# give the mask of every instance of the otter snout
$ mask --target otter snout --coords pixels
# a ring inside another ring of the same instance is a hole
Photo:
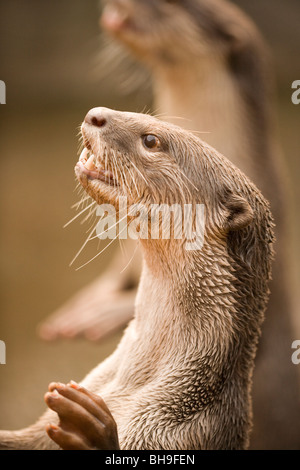
[[[84,122],[91,125],[101,128],[105,126],[106,125],[109,118],[110,111],[106,108],[98,107],[99,108],[94,108],[89,111],[85,117]]]

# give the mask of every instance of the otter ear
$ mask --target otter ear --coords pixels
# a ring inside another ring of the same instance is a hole
[[[251,207],[247,201],[243,198],[239,196],[235,195],[230,195],[225,202],[225,206],[227,210],[227,217],[225,222],[225,226],[228,231],[235,231],[240,230],[246,227],[253,221],[254,215],[253,211]]]

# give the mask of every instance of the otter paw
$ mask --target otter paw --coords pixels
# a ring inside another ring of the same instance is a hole
[[[119,450],[117,427],[112,415],[102,398],[86,389],[73,381],[66,385],[61,383],[50,383],[49,390],[45,396],[45,401],[49,408],[56,412],[59,418],[59,425],[50,423],[46,426],[46,430],[50,438],[64,450]]]

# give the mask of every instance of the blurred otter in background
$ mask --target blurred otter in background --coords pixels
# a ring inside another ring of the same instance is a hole
[[[183,119],[179,124],[190,130],[206,132],[205,140],[221,152],[252,179],[270,202],[276,223],[276,261],[274,265],[270,299],[254,374],[254,429],[251,448],[264,449],[288,449],[300,447],[300,405],[297,373],[291,361],[292,323],[286,250],[285,219],[286,206],[284,186],[284,172],[273,133],[270,102],[272,97],[272,82],[265,45],[255,26],[237,7],[225,0],[109,0],[105,4],[101,20],[102,27],[132,52],[134,56],[151,71],[154,96],[154,107],[157,112],[165,115],[164,119],[174,123],[174,115]],[[133,311],[134,287],[138,277],[136,263],[116,281],[116,267],[120,264],[118,256],[110,274],[104,276],[74,298],[44,324],[41,330],[42,336],[48,339],[58,336],[74,336],[82,333],[97,339],[112,331],[128,320]]]

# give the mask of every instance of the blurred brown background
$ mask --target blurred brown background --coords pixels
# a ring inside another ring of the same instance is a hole
[[[97,55],[101,45],[98,23],[100,9],[97,0],[54,0],[42,2],[38,0],[0,0],[0,79],[7,83],[7,105],[0,106],[1,210],[1,300],[0,339],[7,343],[7,365],[0,365],[0,429],[16,429],[32,423],[44,411],[43,395],[52,380],[79,380],[94,366],[113,350],[119,339],[120,334],[100,344],[91,344],[84,340],[46,344],[38,339],[35,332],[37,323],[48,315],[73,293],[93,279],[106,266],[111,250],[79,272],[67,266],[85,239],[85,232],[89,226],[75,222],[65,230],[61,228],[75,213],[70,208],[77,199],[73,170],[77,159],[78,141],[77,137],[78,127],[89,108],[99,105],[135,111],[141,111],[152,103],[148,90],[124,96],[107,81],[98,79],[96,71],[102,69]],[[300,197],[300,187],[298,180],[300,173],[299,127],[300,107],[291,103],[291,83],[300,77],[300,4],[298,0],[235,0],[253,18],[263,33],[272,51],[279,97],[277,105],[278,130],[287,164],[290,179],[292,215],[291,234],[291,255],[293,260],[296,288],[300,279],[299,254],[300,218],[298,208]],[[98,245],[90,245],[80,259],[86,261],[95,254]],[[300,320],[295,316],[295,340],[300,338]]]

